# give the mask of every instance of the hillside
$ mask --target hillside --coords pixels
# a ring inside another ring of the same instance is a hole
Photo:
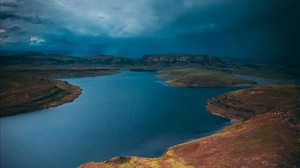
[[[168,67],[189,66],[224,66],[224,63],[216,57],[211,56],[199,55],[176,55],[172,54],[166,55],[147,55],[138,60],[134,60],[126,57],[115,56],[109,55],[87,56],[77,57],[58,54],[46,54],[34,52],[27,52],[25,53],[7,56],[0,56],[0,66],[19,65],[29,65],[33,66],[44,65],[52,66],[63,65],[96,65],[101,66],[120,67],[125,66],[129,67],[133,69],[139,67],[147,69],[152,68],[156,69]]]
[[[91,56],[79,57],[62,55],[60,54],[46,54],[34,52],[27,52],[25,53],[7,56],[1,56],[0,59],[0,65],[2,66],[17,65],[22,65],[39,66],[44,65],[42,66],[49,65],[47,66],[69,65],[100,65],[104,66],[106,65],[115,66],[126,65],[130,65],[134,63],[134,61],[128,58],[124,57],[107,55]]]

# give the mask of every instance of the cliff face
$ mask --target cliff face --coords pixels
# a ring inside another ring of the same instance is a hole
[[[195,64],[205,66],[224,66],[224,64],[219,58],[211,56],[201,55],[145,55],[142,60],[144,63],[152,65],[157,64],[164,64],[171,65],[182,64],[180,65],[189,64]]]

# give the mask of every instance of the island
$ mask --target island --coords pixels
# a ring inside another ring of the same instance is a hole
[[[300,145],[299,141],[300,133],[300,87],[292,85],[271,85],[267,86],[260,86],[228,93],[209,99],[207,107],[212,113],[232,119],[235,123],[216,134],[171,147],[161,157],[155,158],[146,158],[134,156],[128,157],[116,157],[104,162],[92,162],[81,165],[81,168],[121,168],[129,167],[161,168],[166,167],[173,168],[214,167],[299,167]]]
[[[253,85],[257,83],[255,81],[251,81],[239,78],[233,75],[227,71],[223,71],[210,68],[183,68],[179,69],[174,69],[162,70],[158,72],[160,78],[166,79],[167,80],[166,84],[172,86],[193,87],[222,87],[243,86]]]

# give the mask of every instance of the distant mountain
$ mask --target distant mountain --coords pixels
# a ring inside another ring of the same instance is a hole
[[[114,65],[123,65],[121,64],[131,65],[135,63],[135,61],[129,58],[125,57],[114,56],[108,55],[102,55],[100,56],[95,56],[85,57],[81,57],[81,63],[92,64],[97,64]]]
[[[35,52],[27,52],[25,53],[7,56],[1,56],[0,59],[0,65],[82,65],[86,64],[91,65],[91,64],[100,65],[130,65],[134,63],[134,61],[128,58],[124,57],[113,56],[105,55],[96,56],[84,57],[79,57],[69,56],[58,54],[46,54]]]
[[[232,64],[265,64],[280,65],[297,66],[299,66],[300,64],[300,60],[298,57],[294,56],[285,56],[287,57],[273,58],[255,57],[236,58],[234,57],[222,57],[222,59],[225,63]]]
[[[125,57],[106,55],[93,56],[83,57],[79,57],[69,56],[58,54],[45,54],[37,52],[24,52],[26,53],[12,55],[8,56],[0,56],[0,65],[3,66],[17,65],[36,66],[54,66],[73,65],[86,66],[90,65],[97,66],[127,67],[130,66],[129,70],[130,69],[150,69],[155,70],[167,67],[179,67],[190,66],[188,67],[205,66],[222,67],[226,65],[218,58],[213,56],[199,55],[173,54],[151,55],[146,55],[138,60],[133,60],[129,58]]]
[[[169,66],[177,66],[192,65],[209,66],[213,66],[220,67],[226,65],[218,58],[213,56],[199,55],[176,54],[175,54],[163,54],[159,55],[146,55],[142,58],[142,62],[145,64],[150,65],[159,65],[164,66],[162,65]]]
[[[243,58],[229,57],[223,57],[222,60],[227,63],[232,64],[232,63],[235,64],[233,63],[242,64],[264,64],[268,62],[268,60],[262,58],[248,57]]]

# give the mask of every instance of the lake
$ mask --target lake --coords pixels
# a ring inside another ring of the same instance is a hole
[[[240,88],[204,88],[176,87],[164,86],[164,80],[157,78],[153,72],[136,72],[125,71],[116,75],[67,79],[63,79],[84,89],[82,95],[73,102],[57,107],[19,115],[1,118],[1,168],[61,168],[72,168],[89,161],[102,161],[117,156],[135,155],[149,157],[157,157],[163,154],[168,147],[211,134],[230,124],[230,120],[213,115],[206,110],[206,103],[207,99],[220,94]]]

